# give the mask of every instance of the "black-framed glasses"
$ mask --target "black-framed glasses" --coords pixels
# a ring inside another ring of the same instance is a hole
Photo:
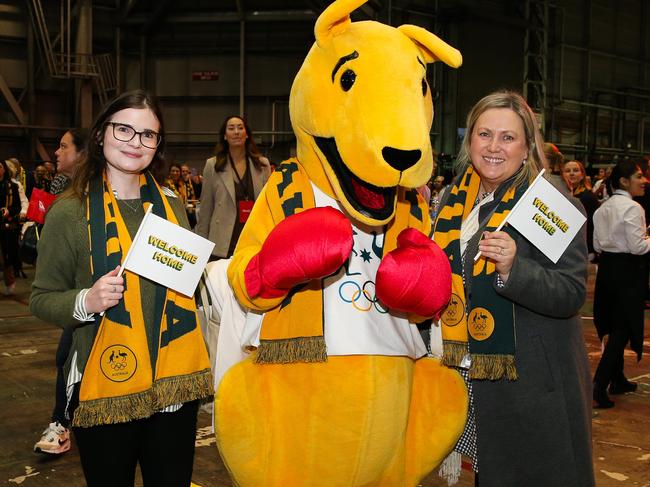
[[[107,124],[112,126],[114,139],[124,142],[130,142],[138,134],[140,143],[145,147],[152,149],[156,149],[162,140],[162,136],[156,132],[151,130],[137,131],[131,126],[127,124],[116,122],[107,122]]]

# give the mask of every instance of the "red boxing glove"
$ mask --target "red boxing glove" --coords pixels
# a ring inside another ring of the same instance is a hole
[[[295,286],[313,279],[325,277],[337,271],[349,257],[353,244],[352,226],[342,212],[330,207],[310,209],[288,217],[277,225],[268,235],[259,253],[252,258],[245,271],[246,290],[250,297],[274,298],[282,296]]]
[[[376,295],[387,306],[392,309],[409,313],[414,313],[423,317],[435,317],[447,304],[451,296],[451,270],[448,258],[439,246],[421,232],[413,228],[407,228],[400,233],[397,239],[397,248],[385,255],[381,262],[376,275]]]

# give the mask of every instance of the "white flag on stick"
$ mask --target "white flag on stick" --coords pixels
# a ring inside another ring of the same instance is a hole
[[[556,264],[576,234],[585,222],[586,218],[562,193],[543,177],[538,177],[525,193],[507,217],[507,222],[515,228],[552,261]]]
[[[148,210],[143,219],[126,257],[122,267],[187,296],[192,296],[195,290],[215,244],[208,240],[194,233],[155,215]]]

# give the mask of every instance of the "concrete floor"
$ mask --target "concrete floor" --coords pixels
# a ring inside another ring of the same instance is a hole
[[[61,330],[32,317],[28,308],[30,279],[18,279],[16,296],[0,298],[0,438],[0,485],[47,486],[77,487],[85,484],[74,442],[71,450],[62,456],[52,457],[32,453],[32,447],[49,421],[52,409],[55,377],[54,356]],[[593,418],[594,465],[598,487],[650,487],[650,356],[650,323],[646,322],[645,359],[637,364],[632,352],[626,353],[626,372],[629,378],[639,382],[639,390],[633,394],[615,397],[616,407],[609,410],[595,411]],[[232,485],[218,455],[213,437],[209,432],[210,416],[202,410],[200,414],[194,473],[194,481],[202,487],[217,487]],[[582,311],[585,337],[592,367],[597,363],[600,347],[591,322],[591,294]],[[420,484],[424,487],[435,487],[447,485],[433,473]],[[474,485],[472,473],[464,468],[458,487],[469,487]],[[590,274],[590,286],[593,286],[593,268]],[[33,275],[33,269],[27,268],[28,277]]]

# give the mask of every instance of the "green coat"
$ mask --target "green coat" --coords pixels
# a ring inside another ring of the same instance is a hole
[[[90,267],[89,237],[86,216],[85,202],[73,197],[64,197],[57,200],[48,212],[37,248],[38,256],[30,301],[30,310],[38,318],[61,326],[74,328],[72,346],[64,368],[65,378],[69,374],[72,356],[77,353],[76,362],[80,372],[83,372],[94,341],[94,321],[80,322],[73,317],[76,296],[81,290],[92,287],[93,283]],[[151,329],[153,317],[155,285],[150,281],[140,278],[143,313],[147,330]],[[118,201],[119,208],[131,236],[134,236],[144,215],[144,209],[139,205],[135,213],[127,204]],[[180,225],[185,228],[190,229],[182,203],[176,198],[167,194],[168,200]]]

